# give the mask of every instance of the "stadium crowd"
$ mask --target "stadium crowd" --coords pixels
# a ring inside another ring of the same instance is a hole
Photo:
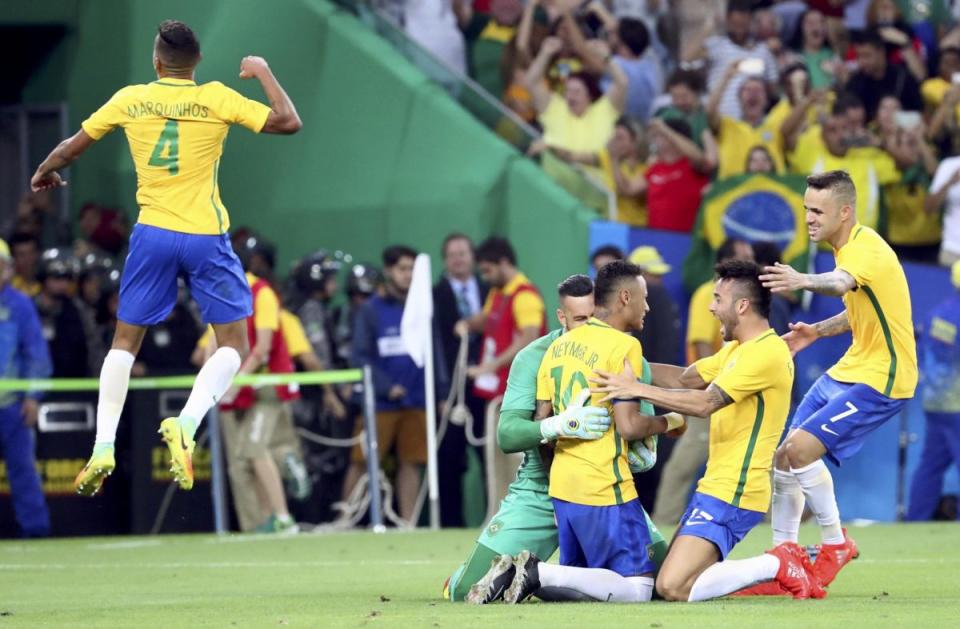
[[[453,67],[464,67],[479,84],[544,134],[530,154],[550,154],[599,178],[617,195],[617,220],[636,226],[683,232],[692,231],[705,194],[722,179],[756,173],[778,176],[840,169],[849,172],[865,202],[860,221],[879,230],[902,258],[951,266],[960,259],[960,157],[960,41],[959,17],[940,1],[688,1],[452,0],[445,20],[393,5],[394,14],[417,39]],[[343,252],[316,251],[300,259],[285,277],[276,267],[277,249],[250,229],[235,228],[231,239],[256,296],[252,328],[266,331],[260,367],[269,371],[320,370],[369,365],[373,369],[381,452],[389,457],[400,521],[416,518],[421,466],[426,460],[422,372],[396,344],[416,251],[406,246],[390,246],[375,264],[359,263]],[[502,496],[513,470],[477,444],[490,435],[486,406],[503,394],[512,357],[555,324],[537,288],[522,272],[523,254],[499,237],[475,245],[465,234],[450,234],[442,244],[444,274],[435,287],[438,395],[444,401],[462,371],[471,382],[454,400],[473,417],[473,423],[448,422],[439,451],[443,526],[465,525],[461,485],[471,447],[486,468],[488,509]],[[229,471],[239,527],[244,530],[289,531],[295,528],[291,514],[315,521],[353,522],[348,505],[363,472],[364,451],[300,441],[297,428],[347,441],[361,429],[359,398],[349,385],[234,391],[222,405]],[[88,204],[81,209],[73,243],[58,232],[47,193],[28,194],[5,231],[12,287],[34,300],[53,377],[96,377],[116,325],[121,265],[131,224],[125,211]],[[652,246],[625,253],[609,246],[592,253],[595,270],[614,259],[627,259],[644,269],[652,311],[640,339],[649,362],[672,362],[683,343],[688,362],[715,353],[721,345],[719,323],[709,315],[710,287],[692,293],[688,330],[679,330],[678,308],[660,282],[671,269]],[[663,440],[657,467],[636,479],[642,503],[657,521],[677,523],[686,503],[686,494],[707,456],[706,423],[693,422],[680,441]],[[134,376],[192,373],[212,348],[184,285],[171,317],[148,332],[133,369]],[[777,245],[731,239],[717,250],[717,261],[746,258],[770,265],[782,255]],[[779,295],[772,306],[771,325],[784,332],[794,304]],[[268,434],[252,429],[254,416],[267,419]],[[42,536],[48,525],[23,532]]]

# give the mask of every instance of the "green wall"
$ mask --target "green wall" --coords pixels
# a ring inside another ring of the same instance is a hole
[[[508,236],[517,247],[520,265],[544,291],[551,309],[555,304],[554,287],[565,275],[587,268],[587,227],[594,215],[557,187],[539,169],[481,125],[384,42],[349,15],[322,0],[288,0],[284,2],[171,0],[162,4],[135,0],[77,0],[59,3],[32,3],[6,0],[0,23],[66,23],[70,32],[23,91],[25,102],[68,101],[72,128],[124,84],[152,81],[151,50],[157,23],[171,16],[189,23],[201,39],[204,59],[198,69],[198,81],[219,80],[251,97],[265,100],[257,82],[237,79],[239,60],[246,54],[264,55],[297,106],[305,127],[294,137],[257,136],[239,128],[230,133],[220,171],[221,194],[235,226],[250,225],[279,244],[281,268],[296,257],[319,247],[345,249],[360,259],[377,261],[384,245],[403,241],[437,257],[442,236],[455,229],[479,239],[494,232]],[[94,199],[134,211],[135,177],[122,133],[115,133],[100,142],[72,168],[70,185],[73,206]]]

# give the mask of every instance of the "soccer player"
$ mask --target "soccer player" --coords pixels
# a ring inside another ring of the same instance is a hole
[[[760,581],[775,579],[798,598],[823,596],[813,579],[805,553],[795,544],[784,544],[765,555],[737,561],[725,560],[731,549],[763,518],[770,501],[769,473],[775,449],[787,417],[794,369],[788,347],[767,322],[771,293],[760,285],[759,268],[752,262],[732,260],[719,264],[711,310],[720,321],[725,345],[715,355],[699,360],[687,368],[653,364],[653,386],[635,381],[631,367],[623,366],[616,372],[597,362],[594,392],[616,402],[615,414],[626,401],[641,398],[692,417],[710,417],[710,450],[705,474],[699,482],[658,575],[655,588],[663,598],[673,601],[699,601],[723,596]],[[528,557],[504,597],[508,601],[521,601],[540,586],[565,586],[566,572]],[[588,551],[596,542],[584,539],[581,547]]]
[[[513,576],[512,560],[495,574],[509,573],[495,584],[493,579],[482,582],[485,574],[500,557],[509,558],[527,549],[549,558],[558,548],[557,530],[552,503],[548,494],[548,471],[541,456],[540,447],[543,443],[564,439],[598,439],[611,423],[608,411],[601,407],[576,408],[572,404],[568,412],[537,422],[533,420],[536,404],[537,372],[548,346],[564,333],[584,325],[594,312],[593,282],[585,275],[572,275],[558,286],[560,306],[556,313],[562,327],[532,342],[516,356],[511,366],[499,420],[497,437],[501,449],[507,453],[524,451],[524,460],[499,510],[482,533],[467,560],[446,582],[444,595],[454,601],[463,601],[475,583],[480,602],[489,602],[500,597]],[[653,545],[651,549],[658,560],[665,556],[666,544],[656,527],[647,519]],[[574,417],[580,422],[566,423]]]
[[[821,457],[825,457],[838,464],[859,452],[867,435],[898,413],[913,395],[919,379],[910,298],[905,275],[894,251],[874,230],[857,223],[857,192],[849,175],[843,171],[830,171],[808,177],[804,201],[808,231],[813,242],[827,242],[834,250],[836,269],[824,274],[802,274],[783,264],[767,267],[761,281],[774,292],[806,290],[843,298],[844,312],[816,324],[795,323],[783,338],[794,355],[819,338],[852,332],[852,343],[842,358],[813,384],[796,410],[788,436],[777,452],[772,517],[774,544],[796,541],[805,500],[821,527],[822,545],[813,570],[824,588],[832,582],[841,568],[858,554],[856,543],[842,530],[832,477]]]
[[[121,282],[117,329],[101,371],[94,453],[74,482],[78,493],[92,497],[115,467],[114,440],[129,383],[130,371],[148,326],[163,321],[176,303],[178,275],[185,277],[206,323],[214,326],[218,348],[200,371],[188,400],[179,417],[164,419],[160,430],[172,456],[172,470],[182,490],[193,486],[192,457],[196,427],[208,410],[226,392],[249,349],[245,319],[252,311],[251,292],[227,234],[229,220],[218,189],[217,174],[224,141],[230,125],[239,124],[255,132],[293,134],[302,126],[293,104],[261,57],[245,57],[240,64],[240,79],[258,78],[270,102],[270,106],[245,98],[217,81],[198,85],[194,80],[194,71],[201,58],[199,42],[191,29],[180,21],[162,21],[154,41],[153,62],[158,80],[147,84],[126,86],[81,124],[83,128],[55,148],[32,176],[31,187],[35,191],[66,185],[57,171],[71,164],[96,141],[118,126],[124,129],[138,176],[137,202],[142,210],[133,231]]]
[[[650,600],[654,584],[653,574],[657,567],[650,552],[652,544],[644,510],[640,504],[628,464],[629,443],[683,425],[683,419],[675,415],[673,420],[641,414],[636,399],[617,401],[616,405],[600,404],[601,394],[593,396],[596,407],[612,409],[614,427],[597,440],[562,440],[557,442],[550,471],[549,488],[557,524],[561,566],[543,564],[542,580],[526,578],[536,571],[537,555],[526,549],[515,558],[501,558],[498,562],[513,561],[513,582],[531,586],[522,592],[522,599],[538,590],[557,586],[582,594],[585,599],[637,602]],[[631,368],[635,374],[643,371],[641,343],[626,332],[641,330],[648,309],[645,284],[638,266],[617,260],[599,270],[595,287],[596,317],[554,341],[546,351],[537,375],[537,416],[566,411],[584,390],[589,397],[588,377],[598,368],[617,373]],[[516,589],[513,585],[503,595],[506,602],[517,602]],[[496,563],[486,577],[493,577],[498,568]],[[589,569],[571,572],[570,567]]]

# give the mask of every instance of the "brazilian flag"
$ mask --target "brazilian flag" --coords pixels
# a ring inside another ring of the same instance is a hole
[[[776,243],[781,249],[781,260],[805,273],[809,256],[808,235],[805,225],[805,212],[803,204],[805,177],[793,175],[745,174],[714,182],[704,198],[693,230],[690,249],[683,266],[683,278],[685,286],[691,293],[698,287],[712,278],[716,251],[727,237],[737,237],[752,243],[765,241]]]

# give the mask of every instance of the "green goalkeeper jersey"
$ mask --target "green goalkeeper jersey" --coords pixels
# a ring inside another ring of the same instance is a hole
[[[513,360],[509,373],[507,385],[501,406],[497,437],[501,449],[507,452],[523,451],[524,458],[511,489],[525,489],[546,493],[550,478],[537,449],[542,439],[538,422],[532,421],[536,407],[537,371],[548,348],[564,331],[559,328],[532,342],[519,352]],[[641,381],[650,382],[650,367],[644,359]],[[653,407],[647,402],[641,402],[641,413],[653,415]]]

